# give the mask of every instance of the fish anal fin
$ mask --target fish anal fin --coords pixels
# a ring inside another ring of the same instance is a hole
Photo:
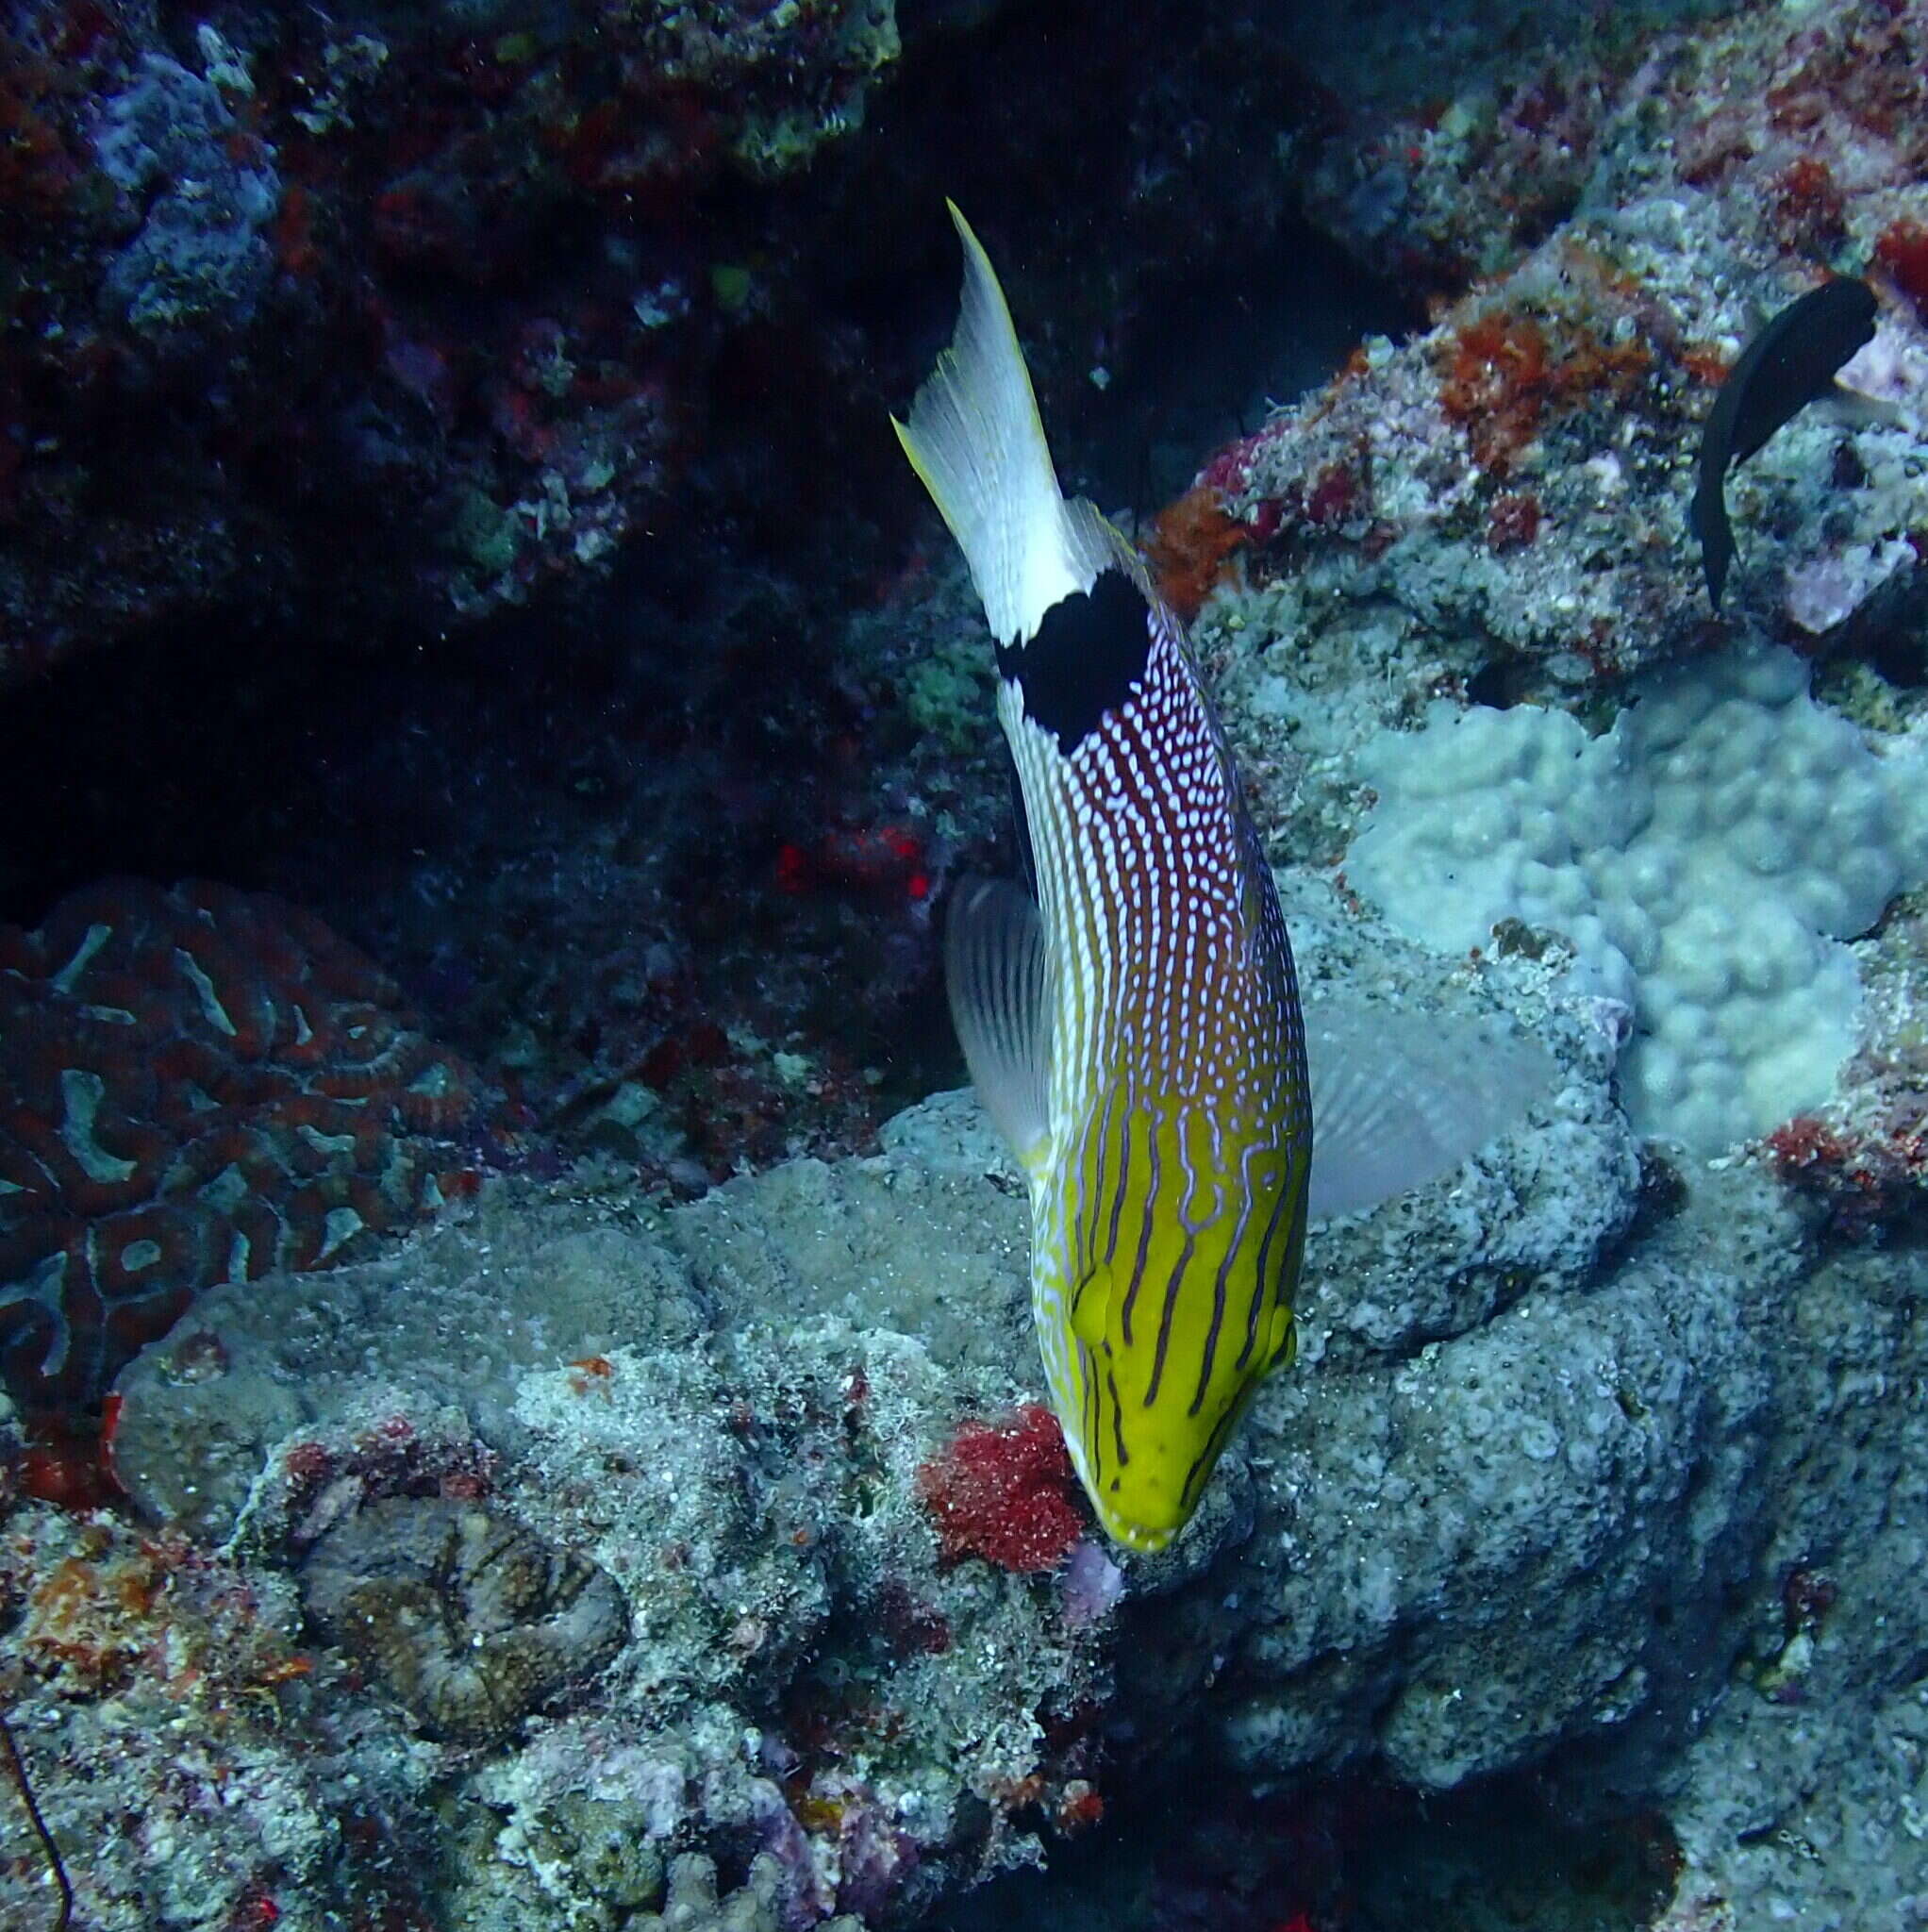
[[[968,876],[959,882],[949,907],[945,938],[945,977],[954,1024],[978,1096],[1017,1159],[1032,1174],[1039,1171],[1049,1152],[1050,973],[1040,916],[1030,895],[1013,882]]]

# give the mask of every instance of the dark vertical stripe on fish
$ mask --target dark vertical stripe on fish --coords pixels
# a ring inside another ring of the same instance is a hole
[[[1269,1265],[1271,1248],[1282,1219],[1293,1199],[1303,1199],[1303,1185],[1280,1188],[1275,1197],[1260,1246],[1255,1276],[1255,1288],[1248,1321],[1247,1335],[1235,1367],[1242,1371],[1250,1364],[1258,1341],[1268,1285],[1274,1277]]]
[[[1134,1261],[1132,1279],[1121,1311],[1121,1334],[1125,1346],[1133,1343],[1132,1317],[1137,1297],[1144,1277],[1156,1208],[1163,1183],[1163,1164],[1155,1121],[1147,1137],[1150,1174],[1141,1213],[1139,1240]]]
[[[1081,1378],[1079,1408],[1083,1441],[1091,1463],[1090,1479],[1094,1487],[1101,1483],[1104,1470],[1104,1455],[1097,1385],[1095,1357],[1087,1344],[1080,1341],[1075,1342],[1077,1369]]]
[[[1129,1187],[1133,1136],[1131,1130],[1130,1082],[1121,1081],[1119,1085],[1121,1092],[1122,1153],[1110,1213],[1105,1257],[1107,1266],[1115,1261],[1122,1213]]]
[[[1187,1413],[1195,1417],[1202,1408],[1209,1386],[1226,1307],[1227,1277],[1243,1252],[1251,1213],[1253,1191],[1248,1185],[1241,1189],[1238,1218],[1213,1282],[1213,1309],[1205,1343],[1198,1382]],[[1254,1309],[1248,1323],[1255,1323],[1257,1306],[1264,1300],[1264,1277],[1262,1269],[1256,1273],[1253,1298]],[[1242,1367],[1252,1345],[1250,1341],[1237,1366]]]
[[[1206,1478],[1214,1468],[1229,1436],[1243,1413],[1247,1402],[1241,1399],[1228,1404],[1208,1436],[1205,1447],[1190,1464],[1180,1492],[1181,1506],[1189,1508],[1194,1505]]]
[[[1195,1236],[1188,1230],[1181,1254],[1168,1279],[1155,1355],[1153,1369],[1143,1399],[1143,1407],[1150,1408],[1155,1402],[1165,1368],[1172,1328],[1184,1278],[1195,1251]]]

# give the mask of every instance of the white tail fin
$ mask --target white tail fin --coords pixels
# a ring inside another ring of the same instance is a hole
[[[1088,590],[1106,558],[1067,507],[1059,489],[1027,371],[1006,302],[989,258],[955,204],[947,204],[963,243],[965,271],[959,319],[952,341],[913,400],[907,423],[892,421],[901,442],[965,555],[991,632],[1006,646],[1030,638],[1050,607],[1071,591]]]

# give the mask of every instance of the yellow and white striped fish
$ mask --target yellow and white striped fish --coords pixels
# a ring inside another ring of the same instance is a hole
[[[1061,495],[1009,313],[984,249],[954,206],[967,267],[956,337],[896,430],[965,555],[998,648],[999,714],[1014,757],[1035,863],[1038,900],[1011,882],[966,881],[950,908],[945,957],[953,1013],[976,1087],[1030,1179],[1033,1306],[1049,1389],[1078,1474],[1108,1534],[1134,1550],[1160,1549],[1186,1524],[1260,1377],[1290,1357],[1312,1151],[1312,1117],[1297,979],[1276,891],[1179,620],[1160,599],[1135,548],[1089,503]]]

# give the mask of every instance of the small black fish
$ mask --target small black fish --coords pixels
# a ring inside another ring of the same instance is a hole
[[[1705,424],[1699,459],[1698,485],[1690,508],[1689,525],[1700,541],[1710,598],[1717,612],[1735,548],[1724,500],[1724,478],[1729,467],[1751,457],[1801,409],[1829,392],[1837,373],[1875,333],[1876,301],[1868,284],[1852,276],[1830,279],[1775,314],[1751,341],[1722,384]]]

